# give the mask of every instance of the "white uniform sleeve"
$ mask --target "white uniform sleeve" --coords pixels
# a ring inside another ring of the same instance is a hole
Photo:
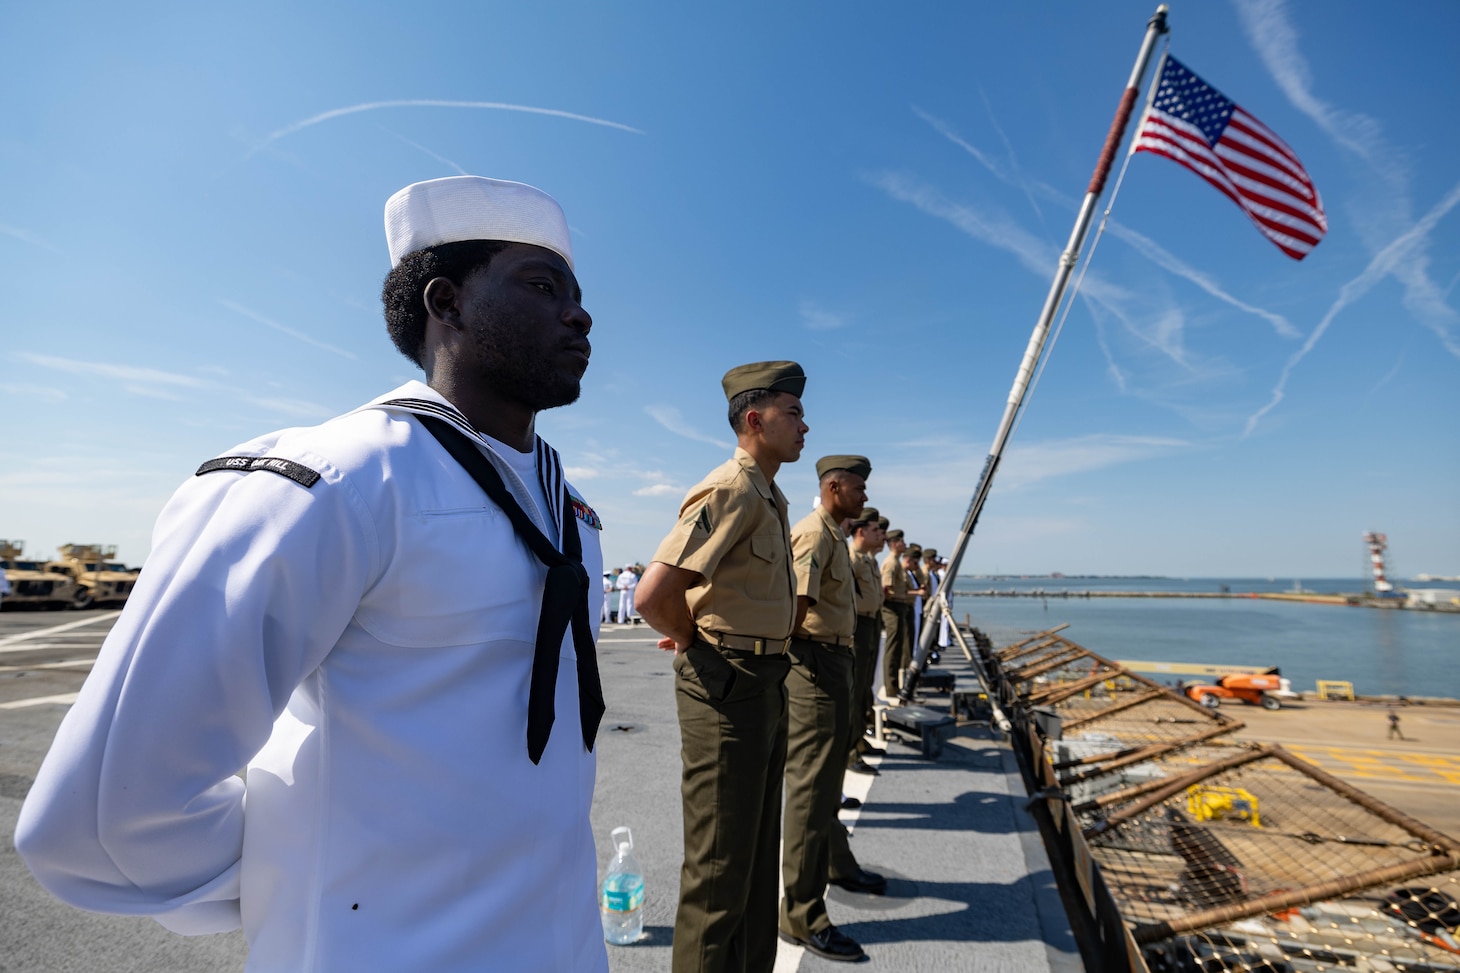
[[[334,468],[315,457],[296,457],[323,475],[310,489],[273,472],[217,472],[195,477],[178,490],[158,520],[150,559],[38,774],[18,820],[15,845],[38,880],[57,897],[81,908],[107,913],[152,915],[171,930],[191,935],[239,927],[239,875],[244,815],[244,782],[236,776],[265,743],[296,686],[322,662],[352,617],[363,593],[380,575],[382,557],[373,518],[360,494]]]

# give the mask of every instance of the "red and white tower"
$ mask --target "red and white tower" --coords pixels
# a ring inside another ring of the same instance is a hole
[[[1394,585],[1386,578],[1385,559],[1385,554],[1387,547],[1387,538],[1385,534],[1372,532],[1366,532],[1364,536],[1364,540],[1368,546],[1374,581],[1374,591],[1381,596],[1389,595],[1394,592]]]

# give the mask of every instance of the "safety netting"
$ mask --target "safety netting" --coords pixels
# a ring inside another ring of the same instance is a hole
[[[1339,970],[1405,971],[1460,970],[1460,843],[1277,746],[1236,740],[1232,735],[1243,724],[1127,670],[1058,634],[1046,632],[1000,649],[984,649],[986,668],[1006,706],[1018,714],[1042,751],[1044,780],[1055,782],[1036,796],[1063,801],[1078,859],[1099,872],[1100,883],[1082,880],[1087,893],[1098,884],[1108,895],[1129,937],[1131,965],[1158,973]]]

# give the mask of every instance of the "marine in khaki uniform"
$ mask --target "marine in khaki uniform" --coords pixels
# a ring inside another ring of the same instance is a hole
[[[856,587],[854,603],[857,624],[854,633],[854,671],[847,768],[861,773],[876,772],[863,758],[865,754],[884,752],[871,744],[866,735],[873,713],[873,687],[880,629],[880,613],[884,599],[875,553],[883,544],[878,510],[865,506],[862,514],[851,522],[851,556]]]
[[[799,459],[807,429],[800,399],[806,376],[796,362],[778,361],[739,366],[727,372],[722,381],[738,443],[734,456],[689,491],[680,508],[678,522],[661,543],[638,588],[638,613],[663,636],[659,647],[674,650],[676,700],[681,732],[684,853],[672,954],[673,973],[768,971],[774,966],[780,878],[778,871],[782,786],[786,758],[788,642],[796,619],[796,582],[792,566],[787,501],[773,481],[782,464]]]
[[[849,729],[853,679],[856,583],[842,523],[860,514],[866,501],[865,484],[872,467],[864,456],[834,455],[817,461],[821,504],[793,527],[791,534],[797,585],[798,619],[790,645],[791,667],[787,680],[789,722],[786,765],[786,798],[782,868],[785,891],[780,913],[780,937],[826,959],[856,962],[866,955],[858,943],[835,928],[826,912],[825,893],[830,875],[831,831],[844,830],[837,819]]]
[[[886,541],[890,552],[881,567],[881,582],[884,598],[881,615],[886,636],[883,659],[883,694],[890,700],[897,697],[900,686],[900,673],[910,660],[910,647],[913,597],[909,595],[910,588],[908,575],[902,564],[902,556],[906,549],[903,530],[897,529],[886,532]]]

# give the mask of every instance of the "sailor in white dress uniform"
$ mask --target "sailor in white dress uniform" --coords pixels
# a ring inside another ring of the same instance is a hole
[[[414,381],[328,423],[261,436],[204,465],[173,497],[158,520],[148,563],[49,753],[20,815],[16,845],[40,883],[69,903],[99,912],[150,916],[185,935],[244,928],[249,944],[248,971],[607,971],[595,898],[596,856],[589,820],[595,764],[586,684],[598,676],[572,626],[548,653],[560,662],[551,691],[553,731],[535,758],[524,738],[547,570],[513,524],[423,422],[442,421],[489,460],[517,505],[564,552],[572,529],[581,542],[584,630],[596,635],[600,593],[585,581],[601,571],[598,517],[562,478],[557,454],[526,427],[504,442],[483,436],[470,342],[475,324],[462,296],[457,334],[443,334],[439,278],[426,285],[428,385]],[[464,177],[407,187],[406,212],[388,232],[393,260],[452,241],[496,240],[507,222],[515,233],[480,272],[468,269],[457,290],[552,277],[559,292],[543,294],[541,314],[523,321],[553,340],[585,346],[589,320],[572,274],[566,224],[551,197],[519,184]],[[552,351],[544,358],[555,374],[572,372],[573,399],[586,361]]]

